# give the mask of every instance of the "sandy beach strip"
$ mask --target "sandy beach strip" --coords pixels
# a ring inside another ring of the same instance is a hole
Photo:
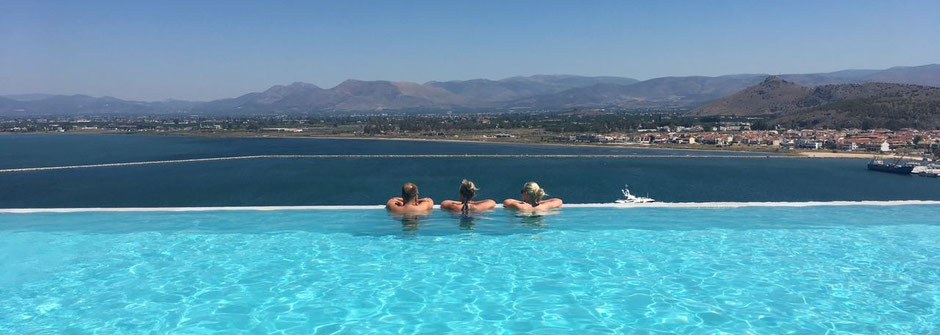
[[[869,159],[874,158],[885,159],[895,157],[893,154],[869,153],[857,152],[842,152],[820,151],[800,151],[796,154],[803,157],[818,158],[848,158]]]

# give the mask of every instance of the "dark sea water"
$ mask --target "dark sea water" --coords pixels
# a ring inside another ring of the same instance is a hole
[[[611,202],[619,196],[619,187],[628,182],[634,192],[668,202],[883,200],[940,200],[940,180],[867,171],[864,159],[850,159],[680,158],[689,155],[730,155],[724,152],[443,142],[277,138],[214,138],[130,135],[0,135],[0,168],[14,168],[268,154],[605,154],[674,155],[678,158],[423,158],[405,159],[371,158],[264,159],[27,172],[0,173],[0,208],[62,207],[201,206],[291,205],[326,205],[379,204],[398,193],[402,182],[417,182],[422,196],[431,196],[437,201],[455,198],[461,178],[473,179],[480,188],[479,197],[501,199],[517,196],[524,181],[536,180],[551,194],[571,203]],[[742,153],[733,155],[767,155]]]

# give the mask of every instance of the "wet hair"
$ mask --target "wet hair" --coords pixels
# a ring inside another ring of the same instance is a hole
[[[459,190],[460,195],[464,201],[470,201],[475,195],[477,189],[474,183],[471,181],[464,179],[461,183]]]
[[[464,215],[468,214],[469,210],[469,203],[475,195],[477,189],[474,183],[471,181],[464,179],[461,183],[459,190],[459,193],[461,197],[462,204],[462,208],[461,210]]]
[[[529,201],[528,202],[533,206],[537,206],[541,200],[546,194],[545,190],[541,188],[536,182],[530,181],[525,184],[521,192],[526,195]]]
[[[405,183],[402,187],[401,193],[404,204],[412,201],[416,202],[418,195],[418,189],[415,184],[408,182],[410,183]]]

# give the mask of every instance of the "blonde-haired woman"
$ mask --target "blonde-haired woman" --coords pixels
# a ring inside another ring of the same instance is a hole
[[[461,183],[459,190],[459,201],[450,200],[446,200],[441,203],[440,207],[445,210],[456,212],[461,212],[464,216],[474,211],[480,211],[492,209],[496,205],[495,201],[489,199],[477,201],[471,201],[475,196],[478,189],[472,181],[464,179]]]
[[[532,210],[549,209],[561,207],[563,203],[561,199],[555,198],[546,200],[542,200],[547,194],[536,182],[530,181],[525,184],[521,192],[521,196],[522,200],[511,199],[507,199],[503,202],[504,208],[508,209],[525,210]]]

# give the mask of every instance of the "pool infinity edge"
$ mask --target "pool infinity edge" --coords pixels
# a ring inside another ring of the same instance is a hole
[[[895,200],[891,201],[817,201],[795,202],[682,202],[670,203],[666,202],[627,204],[601,203],[565,204],[563,208],[717,208],[762,207],[805,207],[828,206],[893,206],[916,205],[940,205],[940,200]],[[308,206],[223,206],[201,207],[96,207],[74,208],[0,208],[0,213],[65,213],[88,212],[190,212],[213,211],[276,211],[299,210],[372,210],[385,209],[384,205],[312,205]],[[502,204],[495,207],[502,208]],[[440,208],[436,204],[435,209]]]

